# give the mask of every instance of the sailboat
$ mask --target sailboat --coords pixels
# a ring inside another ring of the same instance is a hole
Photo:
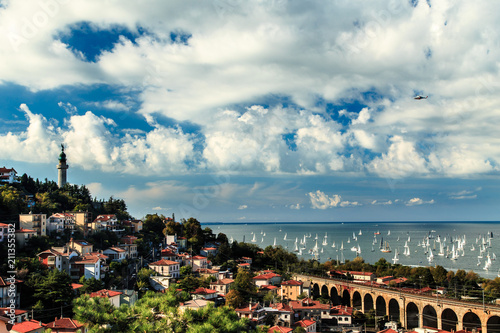
[[[255,234],[253,234],[253,237],[251,241],[253,243],[257,242],[256,241]]]
[[[387,241],[383,244],[385,245],[379,250],[384,253],[388,253],[392,252],[390,248],[389,244]]]
[[[395,255],[393,259],[392,260],[395,265],[399,260],[399,258],[398,249],[395,250]]]
[[[273,246],[276,247],[276,237],[274,237],[274,241]]]
[[[287,238],[287,233],[285,233],[284,239],[286,242]]]
[[[429,248],[429,253],[428,258],[427,258],[429,263],[431,263],[433,260],[434,256],[432,252],[432,249]]]
[[[358,234],[358,235],[362,235],[362,233],[361,228]]]
[[[333,241],[333,243],[331,247],[334,248],[336,247],[335,241]]]

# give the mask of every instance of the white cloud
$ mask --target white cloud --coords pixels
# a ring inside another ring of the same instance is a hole
[[[435,203],[434,199],[427,201],[425,201],[419,198],[416,197],[409,200],[405,203],[407,207],[408,206],[413,206],[427,204],[433,204]]]
[[[477,197],[477,193],[474,193],[482,190],[482,189],[483,188],[479,187],[474,190],[464,190],[457,192],[453,192],[448,194],[450,199],[457,200],[465,200],[476,199]]]
[[[240,205],[238,208],[238,210],[243,210],[248,208],[248,206],[246,205]]]
[[[293,204],[289,206],[290,209],[297,210],[299,210],[303,207],[298,203],[294,205]]]
[[[393,204],[392,200],[384,201],[373,200],[371,203],[373,205],[391,205]]]
[[[319,190],[315,192],[310,192],[306,194],[310,198],[311,204],[312,209],[321,209],[323,210],[328,208],[339,207],[337,206],[344,207],[357,206],[362,205],[358,202],[343,201],[340,195],[335,194],[330,196]]]
[[[75,165],[132,173],[144,170],[153,173],[189,171],[187,164],[198,171],[217,171],[313,174],[357,173],[363,171],[387,178],[440,176],[457,177],[499,173],[500,143],[498,137],[500,98],[500,77],[496,60],[500,56],[499,33],[500,16],[494,3],[443,0],[429,7],[423,0],[414,8],[407,2],[398,2],[397,6],[378,0],[367,4],[315,1],[297,6],[284,1],[258,2],[227,1],[215,4],[201,1],[178,3],[152,0],[147,8],[134,1],[48,1],[12,1],[0,9],[0,41],[3,46],[0,64],[0,82],[19,85],[33,91],[99,85],[117,87],[138,96],[141,114],[156,128],[149,133],[121,137],[109,119],[92,114],[78,115],[70,103],[60,105],[72,116],[68,121],[69,131],[50,128],[50,115],[27,114],[31,124],[24,133],[1,134],[0,140],[10,146],[0,148],[8,156],[23,151],[16,159],[52,160],[61,139],[69,140],[79,154],[72,156]],[[95,30],[120,25],[134,31],[139,27],[148,32],[130,42],[123,36],[93,63],[85,62],[83,54],[73,51],[58,38],[78,22],[88,22]],[[204,142],[199,142],[179,128],[163,128],[154,121],[160,114],[178,122],[189,121],[199,126]],[[132,109],[127,101],[110,96],[102,102],[88,101],[89,105],[121,112]],[[330,119],[323,104],[339,105],[339,116],[351,120],[344,126]],[[275,96],[296,108],[265,108],[258,105],[240,112],[239,107],[257,104],[268,105]],[[189,45],[169,40],[172,31],[190,33]],[[39,135],[37,149],[44,143],[50,148],[35,151],[27,138]],[[294,135],[295,149],[288,149],[282,135]],[[428,100],[414,101],[412,95],[421,92],[430,95]],[[83,151],[76,139],[81,135],[84,143],[96,152]],[[350,111],[349,102],[362,107],[359,113]],[[201,151],[195,151],[195,143],[201,143]],[[90,130],[84,134],[79,127]]]

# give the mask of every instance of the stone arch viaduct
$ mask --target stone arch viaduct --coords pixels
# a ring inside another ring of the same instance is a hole
[[[293,278],[299,281],[311,281],[311,294],[327,297],[340,304],[354,307],[365,313],[373,309],[376,316],[387,316],[391,320],[397,321],[406,329],[425,326],[449,331],[466,330],[472,331],[480,329],[484,333],[500,333],[500,306],[468,302],[448,299],[437,296],[432,296],[400,291],[396,289],[373,286],[367,283],[355,283],[351,281],[295,274]]]

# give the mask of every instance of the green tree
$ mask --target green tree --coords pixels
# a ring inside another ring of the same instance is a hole
[[[103,281],[95,279],[94,277],[87,279],[83,276],[82,276],[79,281],[84,286],[79,290],[84,293],[88,293],[95,292],[104,288],[104,284]]]
[[[51,308],[58,307],[70,303],[73,298],[73,290],[71,286],[72,281],[70,277],[67,273],[56,269],[51,269],[45,277],[41,274],[32,274],[28,281],[28,285],[33,289],[33,301],[36,302],[41,301],[45,308]]]
[[[87,325],[90,333],[105,332],[127,332],[129,327],[130,317],[130,308],[125,305],[119,309],[118,309],[111,304],[108,298],[98,297],[91,298],[87,295],[83,295],[73,301],[75,318],[82,323]]]
[[[257,293],[257,288],[252,279],[252,274],[248,271],[242,268],[239,268],[235,279],[233,284],[232,289],[238,291],[245,301],[248,301],[251,297],[255,297]]]

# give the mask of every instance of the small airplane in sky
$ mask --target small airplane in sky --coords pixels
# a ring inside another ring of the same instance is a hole
[[[429,96],[425,96],[419,95],[413,98],[416,100],[427,99],[428,97]]]

